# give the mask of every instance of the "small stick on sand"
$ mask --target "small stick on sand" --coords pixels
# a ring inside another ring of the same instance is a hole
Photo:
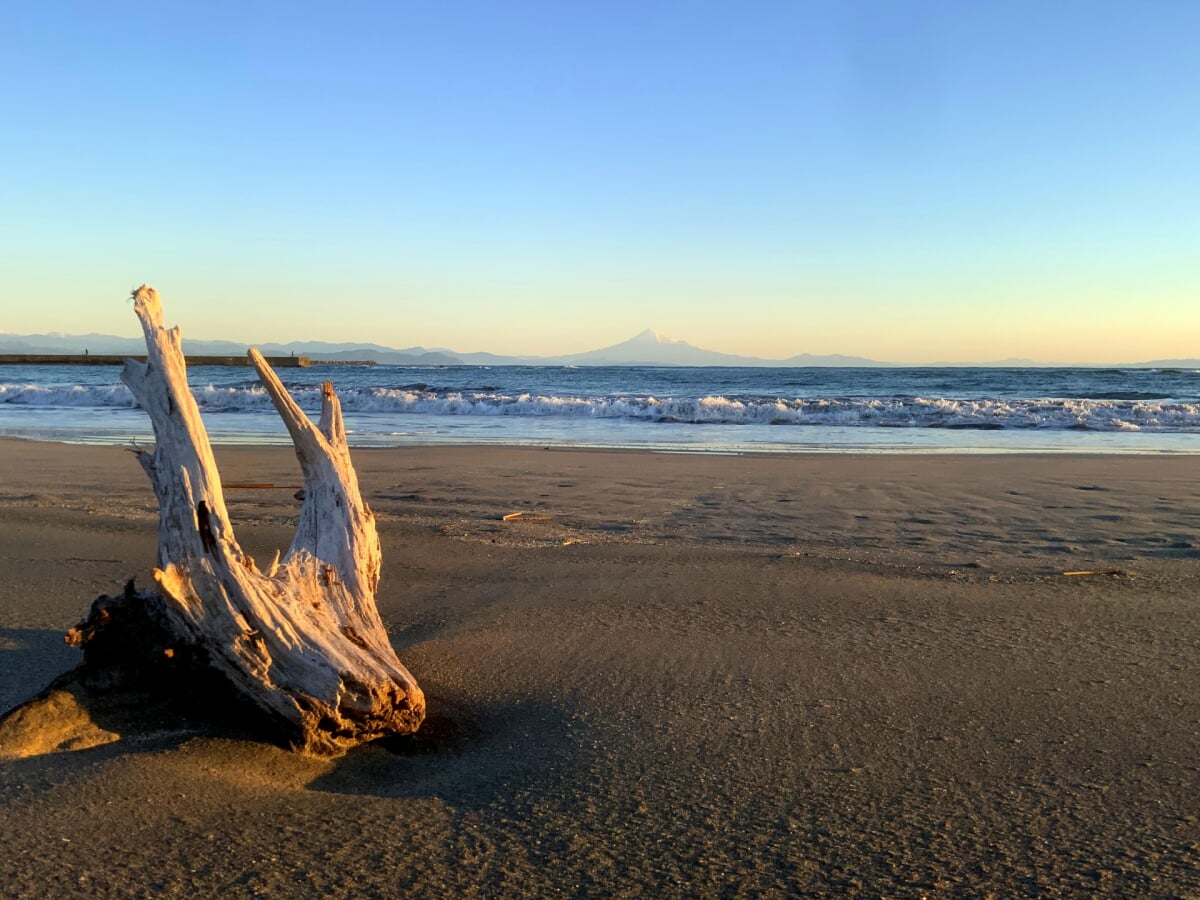
[[[271,489],[298,490],[301,486],[293,485],[277,485],[273,483],[248,483],[227,482],[223,483],[224,488],[243,489],[253,489],[266,490]]]

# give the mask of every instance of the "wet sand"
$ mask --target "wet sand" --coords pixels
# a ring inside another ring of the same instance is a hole
[[[1028,895],[1200,896],[1200,459],[1192,457],[846,456],[751,457],[462,447],[356,451],[364,494],[378,515],[385,560],[379,606],[400,655],[430,698],[426,738],[404,746],[367,746],[337,761],[315,761],[198,721],[127,730],[121,741],[88,750],[0,762],[0,881],[6,896],[549,896]],[[61,639],[95,595],[147,577],[155,555],[156,503],[135,458],[122,450],[0,440],[0,710],[28,698],[79,658]],[[217,455],[225,482],[277,483],[277,489],[229,489],[227,499],[240,542],[258,558],[290,542],[299,474],[290,448],[220,448]],[[1064,570],[1120,569],[1123,575],[1063,577]],[[515,510],[551,518],[503,522]]]

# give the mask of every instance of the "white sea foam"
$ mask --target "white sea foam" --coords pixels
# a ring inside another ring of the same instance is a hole
[[[345,388],[338,392],[347,415],[391,416],[417,413],[432,416],[517,416],[628,420],[652,423],[808,425],[859,427],[914,427],[1183,432],[1200,432],[1200,403],[1158,400],[1108,399],[956,399],[937,397],[838,397],[810,398],[705,396],[701,398],[641,396],[588,397],[509,393],[489,390],[436,391],[411,388]],[[0,404],[29,407],[133,408],[137,405],[124,385],[84,386],[51,386],[9,383],[0,385]],[[269,412],[271,400],[260,386],[217,387],[210,385],[192,391],[205,414]],[[316,386],[293,388],[293,394],[303,408],[313,413],[320,408],[321,392]]]
[[[41,386],[34,384],[0,384],[0,402],[15,405],[46,407],[114,407],[132,408],[136,406],[131,393],[122,385],[100,386]]]

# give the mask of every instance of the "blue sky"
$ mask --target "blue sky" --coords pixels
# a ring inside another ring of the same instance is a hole
[[[5,113],[0,185],[0,331],[137,332],[124,293],[143,280],[161,289],[169,318],[194,337],[248,340],[358,340],[513,353],[566,353],[612,344],[648,326],[712,349],[766,356],[837,352],[908,361],[1021,358],[1103,362],[1200,354],[1200,3],[700,2],[508,3],[44,3],[0,10],[0,95]]]

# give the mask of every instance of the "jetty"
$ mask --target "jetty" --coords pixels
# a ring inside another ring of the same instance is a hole
[[[0,354],[0,365],[123,365],[127,359],[146,360],[145,355],[93,354]],[[375,365],[375,360],[318,360],[302,356],[277,356],[265,357],[272,368],[295,368],[330,365]],[[250,363],[245,355],[216,356],[186,355],[187,366],[246,366]]]

